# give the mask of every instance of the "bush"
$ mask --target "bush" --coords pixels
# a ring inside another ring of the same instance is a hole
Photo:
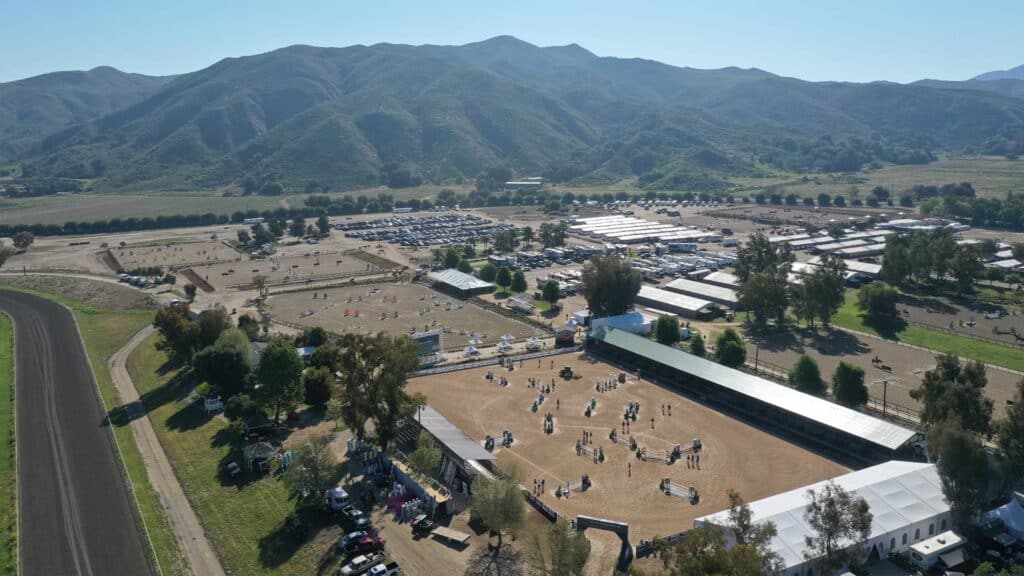
[[[259,407],[255,400],[251,398],[248,394],[239,394],[230,398],[225,405],[224,415],[230,420],[241,420],[256,414],[259,411]]]
[[[333,376],[328,368],[324,367],[319,367],[307,371],[303,378],[304,394],[304,400],[306,404],[314,406],[323,406],[330,400],[332,393],[332,382]]]
[[[703,358],[706,354],[705,342],[701,334],[694,332],[690,341],[690,353]]]
[[[869,393],[864,383],[865,372],[861,367],[841,361],[833,375],[832,382],[833,395],[838,402],[849,407],[856,407],[867,403]]]
[[[746,355],[746,348],[739,334],[733,328],[729,328],[716,340],[715,360],[723,365],[736,368],[741,366],[745,363]]]
[[[680,339],[678,318],[666,315],[658,318],[654,328],[656,340],[660,343],[666,345],[675,345]]]
[[[857,305],[859,309],[866,312],[871,317],[876,318],[897,316],[896,304],[898,299],[898,290],[884,282],[874,282],[860,289],[858,293]]]
[[[815,360],[808,355],[804,354],[799,357],[789,375],[789,384],[802,392],[818,396],[824,395],[826,389],[825,384],[821,377],[820,369]]]

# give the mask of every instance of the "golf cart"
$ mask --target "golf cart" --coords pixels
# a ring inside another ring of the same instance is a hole
[[[411,524],[413,533],[416,534],[425,534],[430,532],[434,527],[433,521],[425,514],[420,514],[414,518]]]

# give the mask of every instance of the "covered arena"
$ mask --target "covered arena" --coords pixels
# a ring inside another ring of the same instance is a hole
[[[600,328],[591,332],[587,340],[588,351],[638,370],[643,378],[653,379],[711,406],[749,421],[767,430],[806,445],[825,455],[855,465],[875,464],[899,457],[909,457],[913,448],[909,445],[918,436],[916,432],[828,401],[764,379],[620,330]]]

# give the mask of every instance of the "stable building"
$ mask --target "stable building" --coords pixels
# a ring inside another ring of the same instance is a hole
[[[587,348],[591,352],[639,371],[643,378],[656,380],[663,385],[693,398],[724,413],[734,415],[769,432],[794,441],[834,459],[854,465],[874,464],[899,457],[912,457],[914,449],[911,443],[920,436],[914,431],[759,377],[620,330],[602,328],[591,331],[587,339]]]
[[[463,297],[468,296],[492,292],[495,288],[495,284],[480,279],[470,274],[464,273],[453,268],[440,271],[428,273],[428,278],[434,283],[436,287],[448,292],[454,292]]]
[[[712,317],[716,312],[716,306],[710,301],[648,286],[644,285],[640,289],[638,293],[634,298],[634,303],[640,305],[672,313],[684,318],[699,319]]]
[[[709,301],[734,310],[738,307],[739,299],[735,290],[703,282],[696,281],[684,278],[680,278],[670,282],[664,286],[666,290]]]
[[[923,564],[934,559],[948,565],[963,562],[957,546],[949,546],[952,542],[949,507],[944,498],[940,480],[934,464],[894,460],[836,477],[832,481],[856,498],[863,498],[868,504],[873,517],[871,532],[864,546],[868,563],[886,558],[893,553],[911,556],[916,548]],[[777,532],[769,546],[782,560],[781,576],[822,576],[814,566],[814,559],[808,559],[807,537],[815,533],[803,517],[808,505],[807,490],[820,490],[827,480],[749,503],[753,523],[769,522],[776,524]],[[695,519],[695,526],[714,525],[724,528],[733,542],[728,510]],[[946,544],[939,544],[935,538],[941,535]]]

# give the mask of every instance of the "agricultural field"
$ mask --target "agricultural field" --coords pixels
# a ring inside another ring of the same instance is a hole
[[[847,471],[840,465],[658,386],[628,375],[626,383],[606,392],[595,391],[597,382],[616,378],[618,368],[583,355],[562,356],[523,363],[510,373],[494,367],[467,370],[412,379],[408,386],[409,392],[426,394],[429,404],[476,441],[483,441],[487,435],[500,438],[504,429],[512,432],[515,441],[509,448],[496,447],[498,465],[518,464],[528,488],[535,479],[544,479],[542,500],[563,515],[585,514],[629,523],[632,540],[668,535],[692,525],[694,518],[728,508],[727,489],[737,489],[748,502],[835,476]],[[628,433],[652,452],[670,450],[675,445],[690,446],[696,437],[703,445],[698,467],[684,457],[674,463],[638,459],[621,434],[624,410],[628,402],[640,402],[640,410]],[[697,489],[700,501],[693,505],[685,498],[667,495],[658,488],[661,479]],[[605,462],[595,462],[591,456],[577,454],[575,446],[585,430],[593,436],[589,448],[604,450]],[[593,486],[586,492],[574,491],[568,499],[555,496],[558,485],[579,484],[582,474],[588,474]],[[529,386],[530,378],[555,387],[535,412],[530,409],[540,390]],[[557,374],[567,364],[582,378],[565,381]],[[553,414],[554,434],[545,434],[542,428],[544,414]],[[488,372],[509,379],[508,387],[485,378]],[[588,418],[584,412],[591,399],[596,399],[596,408]],[[613,443],[608,436],[613,429],[620,432],[620,443]]]
[[[268,301],[274,319],[309,327],[319,326],[331,332],[370,334],[383,331],[396,335],[427,330],[444,329],[442,346],[447,349],[464,348],[475,335],[482,343],[477,347],[495,344],[506,333],[512,334],[517,341],[543,333],[526,324],[441,293],[419,284],[401,283],[378,283],[272,295]]]
[[[866,199],[874,186],[885,186],[898,196],[899,192],[918,184],[929,185],[941,185],[950,183],[971,182],[980,197],[1004,197],[1008,191],[1020,191],[1024,182],[1024,162],[1009,160],[1000,156],[962,156],[958,157],[943,157],[927,165],[889,165],[876,170],[867,170],[851,174],[823,174],[793,175],[788,178],[781,175],[765,179],[746,179],[742,183],[748,185],[775,186],[784,194],[795,193],[804,197],[816,197],[819,193],[841,194],[850,199],[857,198]]]

